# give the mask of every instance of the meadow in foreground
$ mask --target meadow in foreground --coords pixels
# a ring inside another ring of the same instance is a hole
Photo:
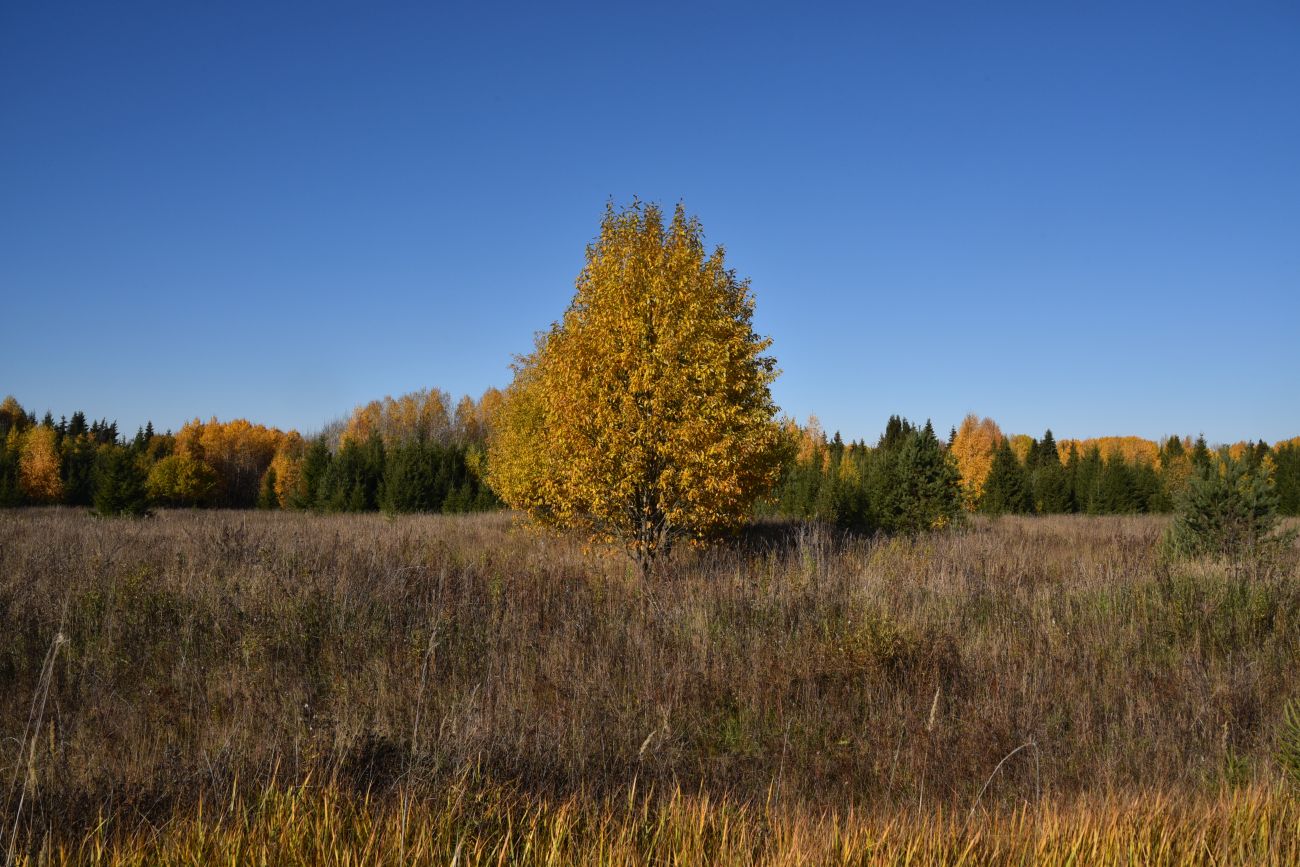
[[[116,863],[268,860],[275,863],[616,862],[1130,861],[1295,862],[1300,813],[1285,707],[1299,695],[1300,591],[1295,561],[1247,578],[1210,563],[1165,563],[1157,553],[1163,521],[1153,518],[1006,518],[913,539],[845,539],[800,525],[766,524],[732,547],[684,554],[648,583],[620,557],[586,554],[578,543],[515,529],[509,516],[401,517],[173,511],[145,521],[97,520],[65,509],[0,512],[0,848],[22,859]]]

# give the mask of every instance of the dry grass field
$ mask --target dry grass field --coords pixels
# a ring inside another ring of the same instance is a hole
[[[733,546],[683,554],[649,584],[622,558],[514,527],[510,515],[400,517],[176,511],[148,520],[99,520],[68,510],[0,511],[0,863],[258,863],[1300,863],[1300,770],[1285,759],[1284,705],[1300,696],[1300,577],[1295,558],[1245,577],[1211,563],[1165,563],[1158,554],[1162,518],[1004,518],[918,539],[846,539],[799,525],[766,524]]]

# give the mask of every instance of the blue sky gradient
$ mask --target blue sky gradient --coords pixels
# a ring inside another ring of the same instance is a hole
[[[0,287],[6,345],[0,387],[31,408],[173,427],[212,414],[311,430],[362,401],[428,386],[474,394],[509,381],[509,360],[562,313],[607,199],[684,202],[756,291],[758,328],[771,336],[783,373],[774,390],[783,411],[873,441],[891,412],[933,421],[944,432],[970,410],[994,417],[1006,431],[1074,437],[1204,432],[1213,442],[1300,435],[1300,7],[1293,3],[1139,3],[642,4],[148,3],[75,4],[19,1],[0,6]]]

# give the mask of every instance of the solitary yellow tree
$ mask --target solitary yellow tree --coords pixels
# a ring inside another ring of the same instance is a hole
[[[538,338],[535,352],[518,360],[515,378],[494,418],[489,460],[490,483],[505,502],[544,524],[587,532],[594,538],[623,544],[645,572],[678,541],[705,539],[738,527],[749,515],[753,501],[776,482],[785,448],[769,387],[776,375],[774,359],[763,354],[771,342],[752,330],[753,299],[748,284],[725,267],[723,249],[706,252],[700,224],[679,206],[667,226],[659,207],[636,203],[620,211],[607,207],[598,239],[590,245],[571,305],[560,322]]]

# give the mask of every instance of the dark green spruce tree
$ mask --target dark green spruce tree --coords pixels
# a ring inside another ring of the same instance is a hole
[[[378,434],[374,434],[363,443],[352,440],[345,442],[333,459],[321,483],[320,502],[324,510],[334,512],[359,512],[376,510],[379,506],[379,494],[384,472],[384,445]]]
[[[1056,514],[1072,511],[1070,486],[1066,468],[1061,462],[1058,450],[1052,431],[1048,429],[1041,440],[1037,443],[1032,479],[1033,496],[1036,510],[1044,514]]]
[[[1123,514],[1138,511],[1138,500],[1134,486],[1133,475],[1128,463],[1120,453],[1116,452],[1109,459],[1105,460],[1100,476],[1092,510],[1099,514]]]
[[[445,483],[440,488],[439,479],[440,449],[437,445],[421,440],[396,445],[388,450],[380,495],[380,508],[389,513],[439,512],[447,494]]]
[[[329,473],[333,457],[323,435],[315,438],[308,444],[303,459],[300,488],[292,497],[289,506],[296,509],[323,508],[323,493],[324,481]]]
[[[5,440],[0,440],[0,507],[14,507],[22,505],[24,499],[20,482],[19,453],[16,448],[7,448]]]
[[[1186,454],[1186,450],[1180,438],[1177,435],[1169,437],[1166,441],[1161,444],[1159,451],[1159,458],[1162,465],[1166,465],[1175,461]]]
[[[95,513],[101,516],[146,516],[149,512],[149,502],[145,484],[145,474],[132,450],[118,445],[107,445],[99,450],[95,467],[93,505]]]
[[[1161,513],[1170,511],[1172,507],[1156,468],[1144,460],[1138,460],[1130,468],[1130,475],[1136,510],[1145,513]]]
[[[1009,440],[1004,438],[995,452],[980,502],[980,511],[992,514],[1012,513],[1017,514],[1032,513],[1034,508],[1032,491],[1028,474],[1011,448]]]
[[[1191,455],[1191,462],[1194,469],[1200,471],[1205,471],[1214,465],[1214,457],[1207,445],[1204,435],[1200,435],[1196,440],[1193,447]]]
[[[1084,455],[1078,458],[1074,474],[1073,496],[1079,512],[1090,514],[1099,514],[1102,505],[1100,491],[1103,462],[1099,447],[1093,444]]]
[[[928,421],[920,430],[908,424],[906,431],[887,448],[880,448],[872,471],[875,475],[871,487],[876,493],[872,500],[874,523],[882,530],[910,535],[951,525],[961,516],[960,476],[954,460],[935,435],[932,424]]]
[[[73,506],[92,506],[94,490],[94,476],[99,446],[86,435],[74,437],[67,436],[63,439],[61,470],[64,503]]]
[[[1273,451],[1275,489],[1280,513],[1287,515],[1300,515],[1300,443],[1288,442]]]
[[[279,498],[276,489],[276,473],[274,467],[268,467],[263,476],[258,496],[257,507],[264,510],[275,510],[280,508]]]

